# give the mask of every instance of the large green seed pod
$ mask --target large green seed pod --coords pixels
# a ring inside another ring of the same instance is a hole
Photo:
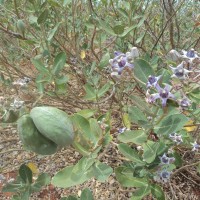
[[[20,138],[26,149],[30,150],[38,154],[45,155],[49,155],[55,153],[57,150],[57,145],[52,141],[47,138],[46,138],[38,131],[31,118],[28,114],[26,114],[19,118],[18,123],[18,130]]]
[[[33,120],[35,125],[41,134],[58,145],[60,147],[65,147],[71,145],[73,141],[74,137],[74,132],[72,123],[68,115],[63,111],[53,107],[36,107],[31,110],[30,115]]]

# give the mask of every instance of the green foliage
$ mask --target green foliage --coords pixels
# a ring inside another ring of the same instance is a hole
[[[12,198],[13,199],[19,199],[28,200],[32,193],[40,191],[42,187],[43,187],[49,184],[50,182],[50,177],[48,174],[44,173],[40,174],[34,182],[33,181],[33,174],[30,168],[24,164],[22,164],[19,169],[19,174],[16,179],[16,180],[12,182],[7,184],[3,187],[2,192],[13,192],[14,194]]]
[[[81,192],[81,194],[80,198],[75,196],[69,195],[71,196],[66,197],[62,197],[61,200],[93,200],[94,199],[93,196],[92,192],[87,188],[85,189]]]
[[[93,178],[101,182],[107,181],[109,176],[114,172],[117,180],[123,187],[133,187],[137,188],[130,199],[141,199],[150,194],[157,199],[165,199],[165,195],[160,185],[168,181],[173,170],[184,165],[180,152],[198,150],[198,137],[190,132],[197,131],[200,121],[199,103],[200,98],[199,81],[199,53],[188,51],[192,48],[198,51],[199,33],[199,1],[173,1],[170,6],[157,0],[143,1],[97,1],[45,0],[41,1],[23,0],[11,2],[0,0],[1,17],[0,22],[0,76],[1,96],[7,98],[0,101],[0,118],[5,126],[8,122],[14,125],[17,121],[19,135],[25,149],[43,155],[49,155],[55,153],[61,149],[70,146],[81,154],[82,158],[73,165],[65,167],[55,174],[51,181],[56,186],[64,188],[75,186]],[[19,172],[19,176],[15,184],[9,184],[2,190],[17,192],[13,199],[28,199],[31,193],[40,191],[42,186],[49,184],[51,178],[45,173],[38,176],[37,180],[33,182],[32,173],[26,165],[21,165]],[[114,169],[101,161],[108,149],[114,145],[118,148],[116,159],[122,164]],[[72,196],[61,198],[71,200],[93,200],[92,193],[89,189],[84,189],[80,197]],[[25,106],[21,105],[20,100],[25,93],[33,97],[30,102],[24,98]],[[183,69],[174,72],[170,67],[176,67],[183,63]],[[153,82],[149,77],[162,75],[157,82]],[[163,155],[165,161],[173,156],[170,162],[163,163]],[[164,90],[165,85],[170,85],[169,91]],[[116,130],[122,126],[122,131],[118,134]],[[22,77],[27,77],[31,79],[30,83]],[[185,70],[190,70],[180,79]],[[194,161],[199,168],[194,152]],[[186,53],[179,53],[181,49],[185,49]],[[164,179],[161,172],[166,172]],[[194,53],[194,58],[188,55]],[[192,125],[186,123],[192,120]],[[177,49],[175,53],[170,49]]]

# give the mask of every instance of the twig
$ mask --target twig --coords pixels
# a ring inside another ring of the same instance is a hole
[[[181,173],[181,175],[185,177],[186,179],[190,181],[196,185],[200,186],[200,184],[196,183],[196,182],[185,175],[186,174]]]
[[[0,156],[2,154],[8,153],[14,151],[25,151],[25,149],[10,149],[2,152],[0,152]]]
[[[94,50],[94,40],[96,33],[96,27],[95,25],[94,29],[91,41],[91,50],[93,54],[98,61],[99,63],[100,61],[100,60]]]
[[[200,161],[194,163],[187,165],[186,165],[176,170],[171,176],[172,177],[173,177],[177,174],[183,170],[189,168],[187,167],[195,166],[199,164],[200,164]]]
[[[15,37],[22,40],[27,40],[27,38],[23,37],[21,34],[14,32],[8,30],[1,26],[3,25],[0,24],[1,25],[0,30],[12,36],[13,37]]]
[[[19,140],[16,138],[9,138],[5,140],[1,140],[0,144],[3,143],[8,142],[15,141]]]
[[[177,199],[177,197],[175,191],[174,191],[172,186],[170,182],[169,181],[170,190],[173,197],[173,199]]]
[[[152,56],[153,52],[159,41],[163,34],[164,34],[165,30],[166,29],[168,24],[171,20],[176,14],[181,7],[184,2],[185,1],[183,1],[178,8],[171,16],[167,21],[165,24],[165,26],[164,26],[162,31],[161,32],[158,38],[151,51],[150,55]]]

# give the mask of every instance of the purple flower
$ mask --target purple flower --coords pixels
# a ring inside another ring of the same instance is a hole
[[[165,171],[161,171],[159,175],[160,175],[160,177],[161,181],[166,182],[168,182],[170,178],[171,172]]]
[[[189,100],[185,95],[182,99],[178,100],[178,103],[180,107],[185,108],[189,107],[191,104],[191,100]]]
[[[161,161],[162,164],[167,164],[168,165],[174,162],[175,160],[175,158],[174,157],[170,157],[166,156],[165,152],[162,157],[159,157]]]
[[[194,143],[191,143],[193,148],[192,151],[198,151],[200,149],[200,145],[196,143],[198,142],[195,141]]]
[[[188,78],[188,73],[193,72],[185,69],[184,68],[185,62],[183,61],[182,63],[175,68],[174,68],[170,66],[171,70],[173,71],[173,75],[170,77],[175,77],[181,80],[183,80],[187,78]]]
[[[175,99],[174,95],[170,92],[170,86],[168,85],[165,86],[165,88],[161,88],[158,84],[156,88],[158,92],[158,93],[153,94],[149,94],[148,90],[147,89],[146,97],[146,101],[149,103],[153,103],[157,100],[155,99],[161,99],[163,108],[165,106],[166,106],[167,99],[172,99],[176,100]]]
[[[154,178],[155,181],[163,183],[161,182],[164,182],[165,183],[169,181],[170,180],[170,176],[172,172],[169,172],[165,170],[159,172],[158,173]]]
[[[178,133],[171,133],[170,135],[169,133],[169,138],[179,145],[179,144],[183,142],[182,137],[183,136],[176,134]]]
[[[186,61],[188,65],[189,68],[193,67],[195,64],[199,64],[200,62],[200,57],[197,52],[193,49],[192,49],[188,51],[182,50],[183,55],[181,55],[182,60]]]
[[[158,82],[162,76],[161,75],[157,77],[156,76],[152,76],[152,75],[148,77],[147,88],[154,87],[156,88],[158,84]]]
[[[115,56],[116,55],[114,59],[110,59],[109,62],[111,65],[113,72],[118,72],[118,75],[121,75],[124,68],[127,67],[131,69],[135,66],[134,65],[128,61],[128,60],[125,54],[119,52],[115,52]]]
[[[193,59],[194,58],[199,57],[195,51],[196,50],[192,49],[188,51],[182,50],[183,56],[184,57],[189,59]]]
[[[123,53],[118,51],[114,52],[114,58],[109,60],[109,62],[112,68],[112,72],[111,75],[114,76],[121,75],[123,71],[123,70],[128,68],[129,70],[134,68],[133,61],[134,63],[134,58],[138,57],[139,55],[139,53],[136,47],[133,47],[131,50],[131,52],[127,52],[126,54]]]
[[[124,133],[126,131],[131,130],[125,127],[122,128],[119,128],[118,131],[119,134]]]

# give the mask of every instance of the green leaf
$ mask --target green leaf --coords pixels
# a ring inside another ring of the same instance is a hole
[[[22,200],[21,197],[22,196],[17,195],[13,195],[11,200]]]
[[[88,83],[84,85],[84,88],[86,92],[86,96],[85,94],[84,99],[91,100],[95,100],[96,98],[96,90]]]
[[[50,42],[53,38],[57,31],[61,23],[60,21],[59,23],[57,23],[55,27],[48,32],[47,40]]]
[[[165,196],[163,191],[159,185],[153,184],[151,186],[151,191],[154,197],[155,197],[159,200],[165,200]]]
[[[82,116],[87,119],[88,118],[92,117],[96,112],[96,110],[94,109],[84,109],[79,111],[76,113]]]
[[[34,65],[39,72],[44,73],[49,73],[49,71],[44,65],[42,62],[36,59],[31,59],[32,64]]]
[[[55,79],[55,83],[59,85],[62,85],[67,83],[69,79],[66,75],[61,75],[63,76],[57,77]]]
[[[99,19],[98,21],[101,28],[109,34],[113,36],[117,36],[116,35],[114,31],[110,26],[109,24],[108,24],[104,21]]]
[[[30,168],[24,164],[23,163],[20,167],[19,172],[20,177],[21,177],[24,182],[24,183],[29,184],[33,183],[32,182],[32,172]]]
[[[139,188],[140,189],[136,190],[137,191],[133,193],[133,195],[130,200],[141,200],[146,196],[149,194],[150,194],[151,190],[151,188],[149,184],[148,186]]]
[[[66,54],[65,52],[60,52],[60,53],[56,55],[53,66],[52,73],[55,75],[57,75],[63,68],[66,62],[66,57],[67,59]]]
[[[64,0],[63,3],[63,5],[64,7],[71,3],[71,0]]]
[[[130,96],[130,97],[132,101],[133,106],[134,105],[144,113],[148,115],[152,116],[153,114],[150,107],[146,102],[144,98],[140,98],[142,97],[135,95],[134,95]],[[137,117],[140,118],[138,117],[142,118],[141,120],[147,121],[146,117],[143,117],[145,116],[140,113],[142,112],[138,113],[141,115]],[[133,109],[132,115],[137,115],[137,109],[135,112]]]
[[[100,145],[100,143],[99,143],[101,139],[102,141],[103,137],[105,140],[105,135],[103,135],[103,132],[98,123],[96,119],[92,118],[88,121],[90,122],[90,126],[91,134],[92,134],[91,138],[95,147]]]
[[[72,145],[73,145],[73,146],[78,152],[84,156],[87,156],[91,154],[90,150],[85,148],[78,142],[74,141]]]
[[[80,115],[76,114],[74,114],[73,119],[74,122],[76,126],[75,125],[76,129],[77,129],[84,134],[84,138],[85,136],[88,140],[92,140],[94,138],[91,132],[90,125],[89,121],[87,119]]]
[[[139,145],[144,143],[147,139],[147,136],[143,130],[134,130],[132,131],[125,131],[125,132],[118,135],[118,140],[124,143],[128,143],[131,142],[136,144],[140,144]]]
[[[26,189],[21,195],[21,199],[24,200],[29,200],[29,198],[31,194],[30,188],[26,188]]]
[[[137,44],[141,42],[144,37],[146,33],[147,32],[143,32],[137,39],[135,42]]]
[[[120,37],[124,37],[130,33],[131,31],[137,27],[137,25],[133,25],[130,27],[125,29],[123,33],[120,35],[118,36]]]
[[[149,184],[147,179],[145,178],[139,178],[133,177],[133,171],[128,168],[120,166],[120,167],[115,168],[116,179],[117,179],[122,186],[127,187],[147,187]]]
[[[113,170],[111,167],[104,163],[102,163],[98,161],[92,166],[93,172],[93,173],[96,179],[101,182],[105,182],[111,174],[112,174]]]
[[[169,82],[171,79],[171,75],[169,71],[170,70],[168,70],[164,68],[160,69],[158,72],[157,70],[156,76],[162,75],[162,82],[165,83],[169,83]]]
[[[88,169],[92,166],[95,161],[95,159],[94,158],[86,157],[82,157],[78,162],[73,168],[72,173],[73,173],[78,176],[82,176],[85,172],[87,172]]]
[[[22,189],[24,185],[20,183],[14,182],[13,183],[9,183],[4,186],[3,185],[2,192],[17,192],[21,189]]]
[[[49,14],[49,10],[47,9],[45,9],[40,15],[37,20],[38,24],[40,24],[44,23],[47,19]]]
[[[109,82],[107,83],[100,89],[99,89],[97,94],[99,99],[101,97],[109,90],[109,89],[111,85]]]
[[[188,93],[189,98],[198,104],[200,103],[200,89],[198,85],[198,88],[194,89]]]
[[[126,113],[124,113],[122,117],[123,123],[126,128],[130,129],[131,127],[131,123],[129,119],[129,115]]]
[[[73,173],[72,172],[74,168],[74,166],[67,166],[56,174],[52,179],[52,184],[55,186],[63,188],[66,188],[81,184],[90,179],[91,178],[92,178],[91,170],[89,170],[81,175],[77,175]]]
[[[162,121],[158,124],[156,125],[154,130],[157,134],[166,135],[177,131],[182,129],[185,124],[188,120],[188,119],[185,115],[181,114],[175,114],[168,116],[164,117]]]
[[[100,59],[99,68],[102,69],[108,66],[110,57],[110,55],[108,51],[107,53],[103,55],[101,61]]]
[[[137,27],[138,27],[142,26],[146,18],[146,16],[144,16],[139,22],[137,25]]]
[[[80,200],[94,200],[92,193],[87,187],[86,189],[84,189],[81,193]]]
[[[141,81],[146,84],[148,82],[148,78],[150,75],[154,75],[154,72],[152,68],[148,62],[142,59],[136,59],[134,63],[135,67],[134,68],[134,73],[137,78]]]
[[[121,153],[127,158],[132,161],[143,165],[146,163],[142,161],[140,157],[137,153],[136,150],[133,149],[126,144],[120,144],[119,143],[118,148],[120,152]]]
[[[128,19],[129,17],[128,13],[126,12],[127,11],[121,8],[118,8],[119,13],[124,17]]]
[[[141,145],[143,146],[143,160],[144,160],[148,163],[150,163],[154,161],[156,157],[157,148],[159,147],[158,143],[156,143],[152,141],[148,140],[145,144]]]
[[[67,197],[63,197],[59,200],[78,200],[80,199],[74,196],[71,195]]]
[[[142,123],[145,124],[143,123],[149,124],[149,123],[146,117],[140,108],[136,106],[131,106],[128,108],[128,112],[130,121],[136,124],[143,125],[140,123]]]
[[[51,180],[51,178],[47,173],[43,173],[39,175],[35,182],[32,186],[32,188],[35,192],[39,192],[43,186],[45,186],[49,184]]]

